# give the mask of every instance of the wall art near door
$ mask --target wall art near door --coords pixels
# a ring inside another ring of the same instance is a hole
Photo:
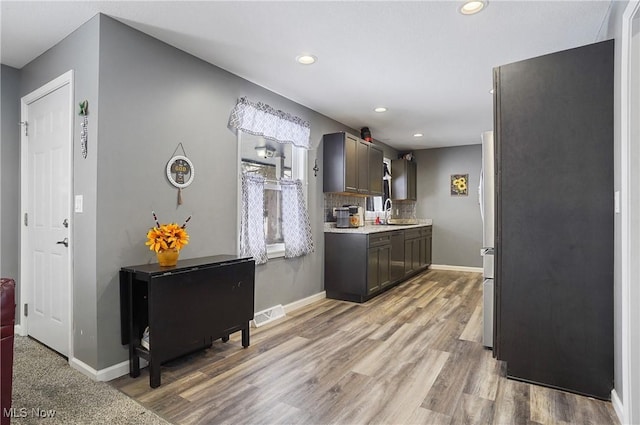
[[[80,107],[79,115],[82,116],[81,129],[81,151],[82,157],[86,159],[87,155],[88,128],[88,102],[89,101],[85,100],[79,103],[79,109]]]
[[[450,190],[451,196],[468,196],[468,184],[469,174],[452,174],[450,182]]]

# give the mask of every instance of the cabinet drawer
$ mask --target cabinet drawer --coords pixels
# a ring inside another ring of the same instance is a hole
[[[409,240],[419,238],[421,235],[421,229],[419,228],[417,229],[405,230],[405,240]]]
[[[431,236],[432,234],[432,227],[430,226],[426,227],[424,227],[420,229],[420,235],[423,236]]]
[[[369,240],[368,245],[370,248],[380,246],[387,245],[391,243],[391,233],[383,233],[385,234],[381,234],[369,235]]]

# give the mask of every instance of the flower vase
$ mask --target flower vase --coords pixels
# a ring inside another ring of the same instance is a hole
[[[168,248],[170,249],[161,250],[156,253],[157,255],[158,262],[160,266],[175,266],[177,263],[179,255],[179,250],[175,248]]]

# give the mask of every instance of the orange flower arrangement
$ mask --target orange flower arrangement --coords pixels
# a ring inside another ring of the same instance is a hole
[[[181,227],[175,223],[164,224],[160,225],[157,220],[155,213],[153,213],[154,219],[156,219],[156,226],[150,229],[147,234],[147,241],[144,245],[148,245],[150,250],[157,252],[169,249],[175,249],[180,250],[183,246],[188,244],[189,240],[189,236],[185,228],[187,223],[191,217],[189,217]]]

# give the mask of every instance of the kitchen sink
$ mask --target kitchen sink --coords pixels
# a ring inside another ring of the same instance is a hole
[[[394,219],[389,219],[387,223],[387,224],[392,225],[411,225],[418,224],[418,220],[413,218],[396,218]]]

